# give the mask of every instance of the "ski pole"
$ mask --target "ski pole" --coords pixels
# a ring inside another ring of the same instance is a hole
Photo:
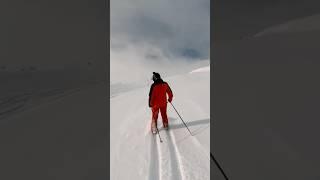
[[[224,172],[222,168],[214,157],[210,151],[210,155],[211,159],[216,165],[226,180],[228,180],[228,178]]]
[[[191,135],[192,136],[193,136],[191,132],[186,124],[183,120],[182,118],[174,106],[171,102],[169,102],[172,106],[180,118],[187,129]]]
[[[157,125],[156,127],[157,133],[159,137],[160,141],[161,144],[163,142],[160,135]]]

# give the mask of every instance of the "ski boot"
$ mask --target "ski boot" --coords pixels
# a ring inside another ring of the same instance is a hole
[[[163,124],[163,128],[166,130],[170,129],[169,128],[169,127],[168,123],[164,123],[166,124]]]
[[[152,134],[156,134],[157,132],[157,130],[156,125],[157,127],[156,123],[152,123],[151,126],[151,130]]]

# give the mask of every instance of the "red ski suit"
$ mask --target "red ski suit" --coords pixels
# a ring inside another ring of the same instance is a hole
[[[168,84],[160,79],[153,83],[150,89],[149,96],[149,107],[151,107],[152,111],[152,125],[157,125],[157,121],[159,112],[159,109],[161,114],[163,125],[168,125],[168,119],[166,110],[167,108],[167,101],[171,102],[173,97],[173,94]],[[167,93],[168,95],[168,101],[167,98]]]

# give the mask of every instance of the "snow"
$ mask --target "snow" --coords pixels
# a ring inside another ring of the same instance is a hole
[[[197,73],[202,72],[206,72],[210,71],[210,66],[206,66],[206,67],[199,68],[192,71],[189,73]]]
[[[149,85],[127,91],[123,91],[115,96],[111,95],[110,102],[111,108],[110,151],[111,179],[116,180],[128,179],[135,180],[142,180],[146,179],[151,180],[200,180],[210,179],[210,82],[210,70],[207,67],[199,69],[202,73],[189,73],[187,72],[163,78],[171,87],[174,94],[173,103],[193,134],[193,137],[189,133],[170,104],[168,104],[168,114],[170,126],[169,131],[162,129],[161,115],[158,120],[160,135],[164,143],[160,143],[158,135],[152,135],[150,131],[151,112],[148,106],[148,99]]]
[[[0,79],[2,83],[0,102],[0,142],[3,146],[0,151],[1,169],[0,179],[21,179],[28,177],[35,179],[48,179],[48,175],[53,179],[99,179],[166,180],[181,179],[185,180],[210,179],[210,173],[210,86],[210,71],[204,71],[200,73],[189,73],[191,69],[197,69],[208,66],[208,61],[202,61],[169,76],[164,78],[170,85],[174,94],[173,103],[189,127],[194,136],[190,135],[171,106],[167,106],[171,130],[166,131],[159,127],[163,143],[159,143],[159,137],[150,133],[150,126],[151,112],[147,105],[149,88],[151,84],[146,85],[131,83],[113,83],[110,88],[111,92],[110,97],[106,94],[107,84],[86,78],[76,79],[60,73],[48,72],[20,73],[2,73]],[[110,99],[111,106],[110,137],[110,151],[111,177],[107,177],[105,173],[107,166],[105,149],[108,148],[106,138],[108,131],[106,105]]]

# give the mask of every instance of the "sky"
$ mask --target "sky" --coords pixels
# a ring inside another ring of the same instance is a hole
[[[208,60],[210,47],[210,0],[123,0],[119,1],[115,0],[110,0],[110,36],[111,74],[111,82],[120,78],[120,76],[128,77],[124,69],[129,65],[133,72],[145,75],[153,70],[157,70],[161,71],[161,67],[171,66],[175,66],[179,63],[201,60]],[[148,73],[144,71],[147,67]],[[156,68],[148,68],[150,67],[158,67]],[[139,78],[137,74],[136,78]]]

